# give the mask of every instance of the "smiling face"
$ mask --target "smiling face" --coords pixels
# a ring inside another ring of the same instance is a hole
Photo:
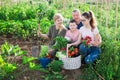
[[[73,31],[77,29],[77,26],[75,22],[71,23],[69,23],[69,27],[71,31]]]
[[[63,24],[63,20],[60,16],[59,18],[55,20],[55,25],[57,26],[61,26]]]
[[[72,15],[73,19],[78,23],[80,22],[80,16],[81,16],[79,12],[77,11],[75,12],[73,12]]]
[[[63,18],[61,14],[58,13],[54,15],[53,19],[56,26],[59,27],[63,24]]]
[[[81,16],[81,20],[84,26],[86,26],[90,24],[90,19],[85,18],[85,16]]]

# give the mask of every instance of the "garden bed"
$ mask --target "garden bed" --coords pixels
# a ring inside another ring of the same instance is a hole
[[[28,67],[28,65],[24,65],[23,67],[22,65],[22,68],[16,70],[14,73],[17,74],[15,78],[17,79],[15,80],[45,80],[40,77],[44,75],[44,74],[48,74],[40,71],[34,70],[30,70],[26,67]],[[32,57],[31,48],[34,46],[38,46],[37,42],[36,44],[37,40],[24,40],[12,38],[7,38],[3,37],[1,38],[0,39],[0,46],[6,41],[11,44],[14,45],[19,45],[22,50],[26,50],[27,52],[27,54],[26,55],[30,57]],[[76,80],[78,76],[80,76],[82,72],[82,69],[79,69],[75,70],[65,70],[60,73],[64,75],[66,80]],[[13,57],[15,56],[10,56],[9,59],[9,61],[15,62],[19,65],[23,64],[22,63],[22,57],[19,57],[19,56],[15,58]],[[46,44],[47,46],[48,42],[46,43],[42,41],[38,41],[42,43],[42,44]],[[38,64],[40,63],[36,60],[35,63]]]

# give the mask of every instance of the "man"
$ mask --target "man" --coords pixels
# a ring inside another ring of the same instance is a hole
[[[75,9],[72,11],[72,15],[73,19],[76,21],[78,27],[76,28],[79,29],[83,26],[83,25],[81,21],[81,15],[79,9]]]

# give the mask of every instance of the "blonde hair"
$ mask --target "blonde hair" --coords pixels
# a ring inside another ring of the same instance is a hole
[[[63,16],[59,13],[56,13],[53,17],[54,23],[57,19],[62,18],[63,20]]]
[[[56,13],[53,17],[54,23],[57,19],[62,18],[63,21],[63,17],[60,13]],[[57,32],[59,33],[64,29],[66,29],[64,25],[62,24],[60,27],[59,31]]]

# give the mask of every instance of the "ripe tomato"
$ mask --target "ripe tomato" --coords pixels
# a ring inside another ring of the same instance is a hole
[[[71,53],[72,57],[75,53],[73,50]]]
[[[76,54],[79,52],[78,48],[75,48],[74,51]]]
[[[51,58],[51,55],[49,54],[45,57],[50,58]]]
[[[68,53],[68,57],[71,57],[71,53]]]
[[[72,51],[68,50],[68,54],[69,53]]]

